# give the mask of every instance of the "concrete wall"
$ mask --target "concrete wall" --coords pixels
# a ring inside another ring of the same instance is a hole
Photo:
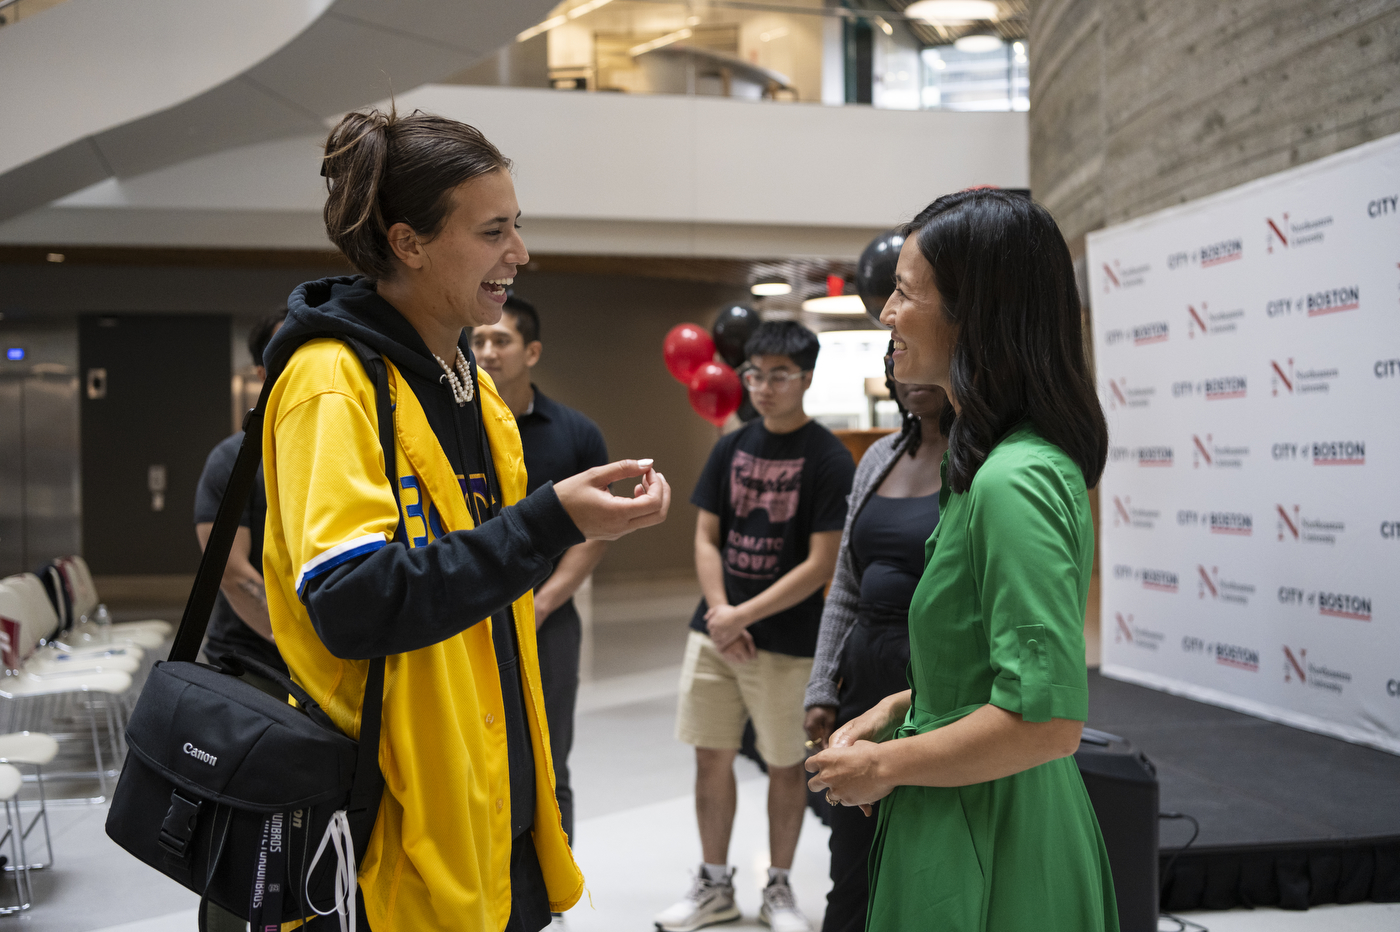
[[[1036,195],[1055,215],[1077,255],[1089,231],[1234,186],[1400,130],[1400,5],[1391,0],[1192,0],[1173,4],[1144,0],[1039,0],[1031,5],[1030,184]]]

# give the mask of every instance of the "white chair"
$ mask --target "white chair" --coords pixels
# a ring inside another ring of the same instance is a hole
[[[72,612],[75,620],[81,620],[86,616],[90,625],[99,605],[99,599],[93,578],[85,561],[81,556],[75,555],[54,560],[62,571],[73,607]],[[174,630],[170,623],[159,619],[149,619],[128,622],[114,623],[108,626],[114,639],[125,639],[150,650],[159,647]]]
[[[25,765],[35,767],[39,797],[39,808],[32,820],[25,824],[21,821],[21,839],[26,841],[36,825],[42,820],[47,853],[47,861],[25,865],[30,870],[43,869],[52,866],[54,858],[46,805],[47,800],[42,769],[53,761],[58,752],[58,742],[50,735],[25,731],[0,736],[0,763],[15,766]],[[17,870],[20,865],[15,865],[6,869]],[[16,800],[17,815],[19,805]]]
[[[56,628],[59,620],[41,582],[32,574],[21,574],[0,580],[0,652],[7,675],[0,678],[0,698],[31,701],[9,703],[8,731],[21,731],[21,715],[35,720],[37,727],[29,730],[48,731],[56,716],[54,702],[65,698],[76,699],[85,713],[94,755],[96,776],[104,799],[108,794],[106,779],[118,769],[125,752],[124,721],[126,708],[122,700],[132,687],[132,673],[102,665],[128,659],[124,656],[60,659],[63,655],[47,648],[37,654],[39,641]],[[104,756],[98,718],[104,716],[108,753]],[[27,668],[37,658],[36,671]]]
[[[0,764],[0,799],[4,805],[7,825],[6,832],[0,838],[0,846],[8,839],[10,846],[10,861],[15,867],[13,874],[15,882],[15,905],[0,906],[0,914],[9,914],[29,909],[33,903],[33,897],[24,845],[24,833],[19,827],[22,823],[18,810],[17,795],[23,783],[21,772],[9,764]]]

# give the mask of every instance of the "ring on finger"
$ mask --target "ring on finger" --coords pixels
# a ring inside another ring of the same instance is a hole
[[[830,789],[828,788],[825,794],[825,798],[828,804],[834,806],[842,804],[838,798],[834,797]]]

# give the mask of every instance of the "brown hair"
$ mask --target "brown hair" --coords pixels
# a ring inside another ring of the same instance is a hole
[[[392,108],[388,114],[376,110],[348,113],[328,135],[322,165],[329,192],[323,213],[328,236],[358,270],[371,279],[386,279],[394,274],[394,256],[388,241],[388,229],[396,223],[404,223],[429,241],[439,232],[450,207],[451,190],[471,179],[501,169],[509,170],[511,163],[474,126],[419,111],[400,118]]]

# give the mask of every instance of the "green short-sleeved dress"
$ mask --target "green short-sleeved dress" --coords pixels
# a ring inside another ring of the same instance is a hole
[[[966,493],[950,494],[945,477],[939,526],[926,547],[926,568],[909,610],[911,709],[896,739],[941,728],[990,703],[1038,723],[1056,717],[1083,721],[1088,713],[1083,621],[1093,557],[1094,536],[1085,482],[1079,467],[1061,450],[1025,426],[1009,434],[993,449]],[[1111,873],[1098,824],[1073,758],[1064,758],[991,782],[955,788],[898,787],[880,807],[877,836],[872,848],[868,932],[1116,932],[1118,923]]]

